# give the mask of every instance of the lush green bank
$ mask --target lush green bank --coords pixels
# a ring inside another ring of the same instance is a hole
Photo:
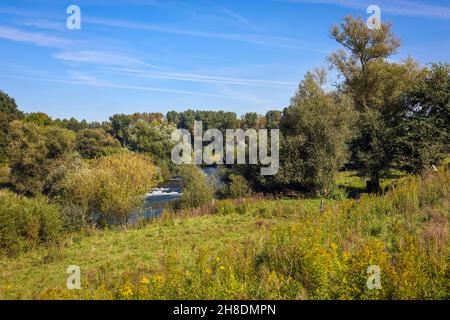
[[[279,201],[257,200],[224,201],[187,214],[183,217],[167,215],[159,221],[127,231],[94,231],[89,234],[77,235],[57,247],[35,250],[15,258],[2,258],[0,262],[1,276],[0,298],[32,298],[51,299],[70,298],[93,299],[147,299],[210,298],[321,299],[328,298],[349,299],[360,298],[415,299],[448,299],[450,290],[450,265],[449,260],[450,172],[428,174],[422,178],[406,178],[385,196],[364,196],[359,200],[348,200],[327,203],[324,213],[319,212],[319,200],[289,200]],[[70,264],[80,265],[82,272],[82,291],[70,291],[65,288],[67,276],[66,269]],[[368,265],[377,265],[381,268],[382,290],[369,291],[366,286]]]

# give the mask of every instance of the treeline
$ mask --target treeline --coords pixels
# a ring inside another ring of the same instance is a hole
[[[24,114],[18,110],[13,100],[5,94],[1,94],[0,132],[1,158],[6,159],[9,141],[37,141],[39,136],[45,136],[44,130],[50,131],[48,139],[58,139],[59,148],[69,147],[73,138],[74,150],[85,159],[93,159],[119,152],[123,149],[150,155],[167,179],[174,170],[169,157],[173,145],[170,138],[175,127],[193,130],[194,121],[202,121],[204,129],[215,128],[222,130],[240,128],[244,129],[279,128],[281,132],[280,171],[275,177],[259,177],[258,168],[250,166],[229,168],[233,171],[226,174],[240,174],[256,189],[266,191],[292,189],[327,195],[333,188],[334,175],[345,166],[357,170],[360,176],[368,178],[368,191],[380,192],[380,179],[389,174],[391,170],[399,170],[411,173],[418,173],[440,162],[449,151],[450,123],[449,109],[450,93],[450,65],[446,63],[436,63],[424,68],[410,58],[400,62],[389,61],[399,50],[400,40],[391,32],[391,25],[385,23],[380,30],[369,30],[361,19],[346,17],[341,24],[332,28],[330,34],[343,48],[329,55],[328,62],[339,74],[341,81],[331,85],[325,69],[317,69],[306,74],[289,106],[282,111],[272,110],[263,115],[248,112],[239,118],[234,112],[189,110],[182,112],[171,111],[166,114],[154,113],[116,114],[103,123],[51,118],[43,113]],[[25,148],[12,147],[10,159],[24,158],[13,154]],[[21,171],[28,176],[24,167],[19,167],[15,171],[13,162],[13,172]],[[36,126],[56,128],[30,130]],[[17,119],[22,122],[12,125]],[[23,135],[26,130],[31,136]]]
[[[436,63],[423,67],[410,58],[400,62],[392,62],[392,57],[399,51],[400,41],[392,32],[390,24],[383,24],[381,29],[369,30],[361,19],[346,17],[340,25],[333,27],[330,34],[342,47],[330,55],[327,63],[339,73],[339,82],[331,83],[325,69],[317,69],[306,74],[290,104],[282,111],[272,110],[263,115],[248,112],[241,117],[232,112],[187,110],[183,112],[154,113],[116,114],[103,123],[53,118],[39,112],[26,114],[19,110],[13,98],[0,91],[0,160],[10,167],[9,190],[26,197],[48,197],[52,203],[61,206],[65,221],[75,219],[77,227],[93,220],[126,224],[130,213],[136,210],[143,194],[152,186],[174,174],[183,174],[185,179],[185,195],[177,205],[193,207],[207,203],[212,197],[211,186],[195,167],[179,169],[173,166],[170,157],[172,147],[171,134],[175,128],[193,129],[194,121],[202,121],[204,129],[280,129],[280,171],[274,176],[261,176],[258,166],[223,166],[221,170],[225,184],[217,193],[220,197],[233,198],[249,195],[253,192],[279,193],[293,190],[332,198],[336,192],[335,175],[344,167],[352,168],[368,179],[367,190],[373,192],[380,192],[380,180],[394,170],[412,173],[420,173],[439,163],[450,152],[450,64]],[[11,212],[5,209],[2,214],[8,217]]]

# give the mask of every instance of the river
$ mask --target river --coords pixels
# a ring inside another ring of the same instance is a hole
[[[164,207],[168,202],[173,201],[179,198],[182,194],[182,180],[178,178],[174,178],[170,180],[159,186],[146,195],[146,200],[144,214],[145,218],[151,218],[160,216],[163,211]],[[216,186],[221,184],[220,178],[218,176],[218,167],[206,167],[201,170],[211,178]]]

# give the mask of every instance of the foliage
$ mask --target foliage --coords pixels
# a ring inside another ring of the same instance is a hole
[[[315,73],[308,73],[299,87],[299,91],[292,100],[291,105],[283,111],[280,128],[283,134],[280,155],[280,171],[275,177],[276,182],[286,186],[296,186],[315,192],[325,192],[332,184],[334,175],[344,164],[347,158],[347,151],[346,142],[351,138],[352,109],[351,102],[344,97],[339,97],[331,93],[326,93],[323,88],[326,76],[322,70]]]
[[[186,165],[179,168],[179,173],[182,183],[183,188],[181,197],[174,204],[175,209],[180,209],[193,208],[200,207],[213,201],[214,189],[212,182],[208,179],[207,175],[200,170],[197,166],[193,165]]]
[[[62,227],[62,223],[58,206],[48,203],[47,199],[41,196],[37,198],[31,199],[18,195],[8,191],[0,191],[0,252],[10,255],[20,253],[37,245],[56,241],[59,237]]]
[[[16,121],[11,124],[11,140],[8,150],[8,155],[10,160],[11,174],[11,181],[18,192],[35,195],[42,193],[50,193],[53,187],[56,182],[53,174],[60,166],[66,166],[75,161],[74,154],[74,146],[75,134],[68,130],[50,126],[44,127],[29,123]]]
[[[51,117],[44,113],[40,112],[33,112],[31,113],[27,113],[23,119],[24,122],[30,122],[37,125],[42,126],[49,126],[53,124],[53,121]]]
[[[395,130],[394,152],[395,156],[394,161],[396,168],[412,173],[417,173],[425,171],[433,165],[437,166],[450,150],[450,64],[433,64],[431,68],[423,78],[419,82],[416,88],[410,93],[405,98],[406,109]]]
[[[252,194],[252,190],[247,180],[243,176],[235,174],[230,174],[227,178],[227,182],[224,187],[219,190],[219,196],[223,198],[228,198],[235,199],[248,197]]]
[[[9,142],[9,127],[11,122],[21,119],[24,115],[18,109],[14,99],[7,94],[0,90],[0,161],[4,160],[6,156],[6,149]]]
[[[143,203],[143,196],[156,185],[157,170],[152,164],[149,157],[133,153],[123,153],[93,160],[91,167],[83,168],[69,174],[63,186],[63,190],[60,202],[66,207],[73,208],[68,212],[75,212],[80,218],[79,224],[83,225],[93,221],[108,223],[118,223],[124,227],[128,225],[133,214],[137,214]]]
[[[269,129],[279,129],[280,123],[282,116],[282,112],[277,110],[271,110],[267,112],[265,117],[266,119],[266,128]]]
[[[358,201],[348,199],[334,203],[328,201],[322,214],[319,210],[319,203],[308,200],[280,201],[256,200],[225,200],[216,203],[217,213],[209,216],[165,217],[151,225],[128,232],[103,231],[72,246],[71,256],[90,257],[94,244],[98,252],[95,261],[82,260],[86,270],[81,290],[71,291],[64,289],[65,274],[52,286],[46,285],[38,297],[43,299],[284,299],[448,299],[450,270],[447,259],[449,252],[449,201],[450,172],[441,170],[422,178],[409,177],[399,182],[394,190],[383,196],[366,195]],[[381,290],[369,290],[367,268],[373,264],[381,268]],[[40,273],[50,266],[34,266],[28,268],[30,274]],[[55,270],[68,263],[62,254]],[[143,254],[150,247],[157,253],[149,255]],[[40,276],[32,281],[42,281]],[[120,250],[110,243],[121,246]]]
[[[341,91],[350,95],[353,99],[355,108],[359,112],[356,124],[357,134],[351,145],[352,159],[362,176],[367,176],[371,178],[370,186],[373,191],[380,191],[379,179],[393,166],[393,158],[394,129],[397,119],[404,109],[401,97],[411,91],[424,72],[411,58],[402,63],[390,63],[384,60],[396,53],[400,46],[400,42],[391,31],[391,24],[383,24],[380,29],[369,30],[363,20],[346,17],[341,25],[333,27],[331,35],[344,49],[333,53],[329,59],[332,64],[344,78],[344,82],[339,86]]]
[[[126,148],[131,135],[131,125],[133,120],[131,116],[123,114],[115,114],[110,118],[111,126],[111,134],[116,138],[122,143],[122,146]]]
[[[75,141],[76,149],[83,158],[90,159],[98,158],[104,156],[114,153],[119,151],[121,147],[119,141],[115,139],[104,131],[103,129],[100,128],[96,129],[83,129],[78,132]]]
[[[136,122],[131,130],[129,141],[129,149],[136,152],[150,154],[154,160],[169,162],[172,148],[173,148],[173,144],[171,140],[171,135],[175,127],[164,122],[154,121],[148,123],[141,120]]]
[[[76,132],[80,131],[81,130],[86,129],[90,127],[89,123],[85,120],[79,121],[73,117],[69,119],[57,119],[53,121],[53,125]]]
[[[239,127],[239,122],[236,114],[232,112],[216,111],[201,111],[187,110],[180,113],[173,111],[169,111],[166,116],[168,122],[174,125],[178,128],[186,129],[192,131],[193,129],[194,121],[202,121],[205,130],[212,129],[219,129],[224,133],[226,129],[234,129]]]

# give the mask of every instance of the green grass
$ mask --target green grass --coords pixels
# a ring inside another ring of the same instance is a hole
[[[125,273],[141,269],[148,270],[157,268],[163,256],[175,251],[187,264],[194,249],[201,248],[219,256],[231,245],[242,245],[250,239],[258,239],[267,235],[267,229],[280,224],[295,223],[303,212],[314,210],[319,211],[320,200],[285,200],[283,201],[262,201],[253,207],[255,213],[205,216],[169,219],[149,224],[138,229],[101,231],[92,231],[90,235],[73,235],[72,239],[66,240],[63,248],[41,248],[14,258],[0,258],[0,299],[11,298],[32,299],[45,289],[65,289],[67,276],[65,272],[69,265],[79,265],[84,276],[96,277],[101,275],[113,279],[118,279]],[[256,212],[258,208],[273,208],[274,212]],[[296,212],[287,211],[283,215],[284,207],[296,207]]]
[[[450,253],[449,237],[450,201],[449,197],[450,173],[441,172],[424,178],[403,177],[394,190],[382,196],[362,195],[360,200],[325,201],[325,213],[320,213],[320,199],[276,200],[229,200],[219,201],[199,215],[199,210],[180,215],[168,214],[157,220],[128,230],[87,230],[82,233],[66,235],[64,241],[56,246],[40,247],[15,257],[0,257],[0,299],[62,299],[66,298],[87,299],[259,299],[397,299],[448,298],[450,273],[447,258]],[[367,265],[380,264],[387,279],[381,292],[368,292],[365,287]],[[66,270],[69,265],[81,266],[82,291],[70,291],[66,289]],[[339,173],[338,186],[355,190],[362,189],[366,183],[352,172]],[[383,181],[383,185],[391,184],[397,175]]]
[[[10,181],[9,176],[9,168],[7,163],[1,163],[0,161],[0,189],[8,185]]]
[[[344,171],[338,173],[336,177],[336,185],[347,193],[349,197],[354,198],[361,194],[366,193],[366,182],[368,178],[358,176],[357,171]],[[405,176],[405,174],[397,171],[393,171],[390,175],[382,179],[381,179],[380,183],[382,190],[385,190],[396,181]]]

